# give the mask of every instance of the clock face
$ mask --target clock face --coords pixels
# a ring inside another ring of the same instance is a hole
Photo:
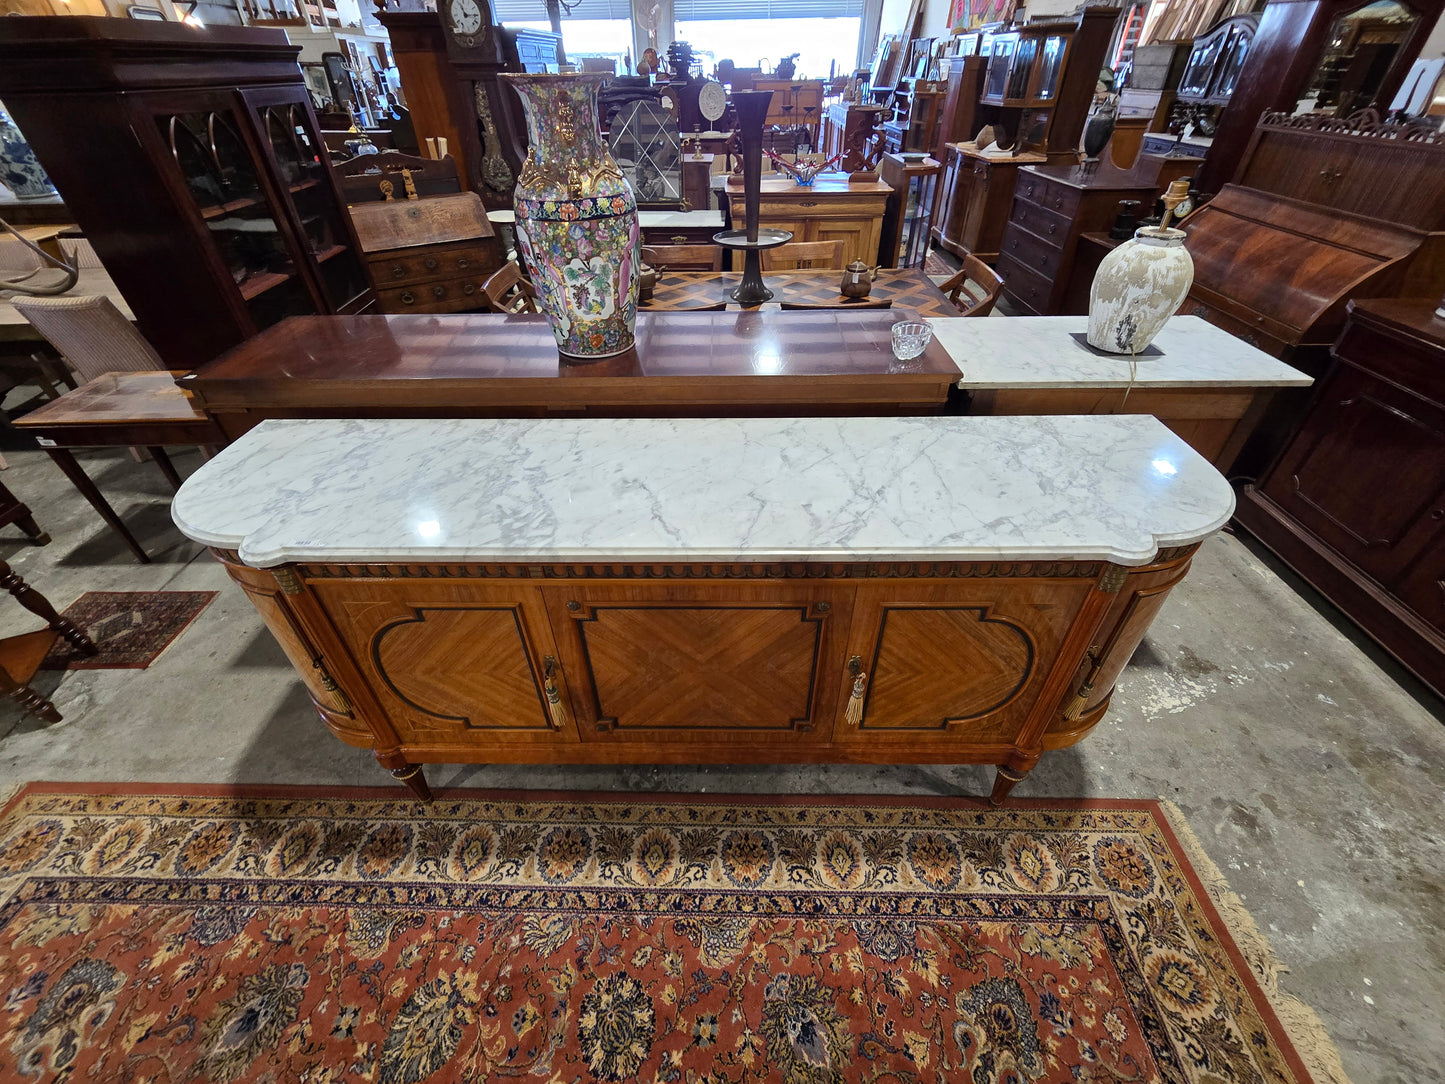
[[[709,121],[715,121],[722,117],[726,109],[726,92],[721,84],[715,81],[708,80],[700,87],[697,100],[699,110],[703,117]]]
[[[481,30],[483,25],[482,12],[476,0],[450,0],[449,9],[452,26],[455,33],[463,35],[477,35]]]

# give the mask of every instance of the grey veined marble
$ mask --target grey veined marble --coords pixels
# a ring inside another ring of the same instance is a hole
[[[172,504],[174,522],[195,542],[238,551],[245,562],[261,568],[293,561],[432,560],[526,561],[677,560],[1108,560],[1127,565],[1147,562],[1159,548],[1200,541],[1226,523],[1235,505],[1231,488],[1211,465],[1152,416],[1102,416],[791,419],[385,420],[273,420],[249,432],[188,478]]]

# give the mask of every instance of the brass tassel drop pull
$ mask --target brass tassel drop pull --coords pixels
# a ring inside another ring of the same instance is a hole
[[[553,728],[560,730],[567,726],[568,720],[565,706],[562,700],[556,673],[557,667],[555,660],[551,655],[544,658],[544,691]]]
[[[849,670],[854,676],[851,693],[845,709],[845,722],[851,726],[858,726],[861,722],[863,713],[864,695],[868,676],[862,671],[861,660],[857,655],[849,659]]]
[[[1092,664],[1083,682],[1074,696],[1063,709],[1063,719],[1073,721],[1080,718],[1093,692],[1095,680],[1101,667],[1101,661],[1099,657],[1099,647],[1090,647],[1087,656]]]

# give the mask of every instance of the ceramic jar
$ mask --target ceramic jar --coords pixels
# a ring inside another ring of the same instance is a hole
[[[1107,353],[1130,355],[1142,352],[1182,304],[1192,284],[1194,271],[1191,257],[1184,247],[1186,232],[1173,228],[1143,227],[1136,231],[1133,239],[1118,246],[1102,260],[1091,286],[1087,338],[1090,345]]]
[[[518,93],[523,103],[530,144],[515,190],[516,236],[544,312],[548,315],[561,354],[575,359],[603,358],[624,352],[633,347],[640,259],[638,219],[634,194],[601,138],[597,118],[597,94],[604,77],[597,74],[506,74],[501,75]]]
[[[30,146],[18,128],[0,105],[0,182],[20,200],[38,199],[56,196],[57,192]]]

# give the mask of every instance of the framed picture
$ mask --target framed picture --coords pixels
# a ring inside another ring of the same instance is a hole
[[[331,95],[331,91],[324,65],[315,63],[309,63],[301,65],[308,89],[314,93],[328,99]]]
[[[132,5],[127,8],[127,12],[130,18],[139,20],[158,21],[167,21],[162,11],[157,8],[141,5]]]

